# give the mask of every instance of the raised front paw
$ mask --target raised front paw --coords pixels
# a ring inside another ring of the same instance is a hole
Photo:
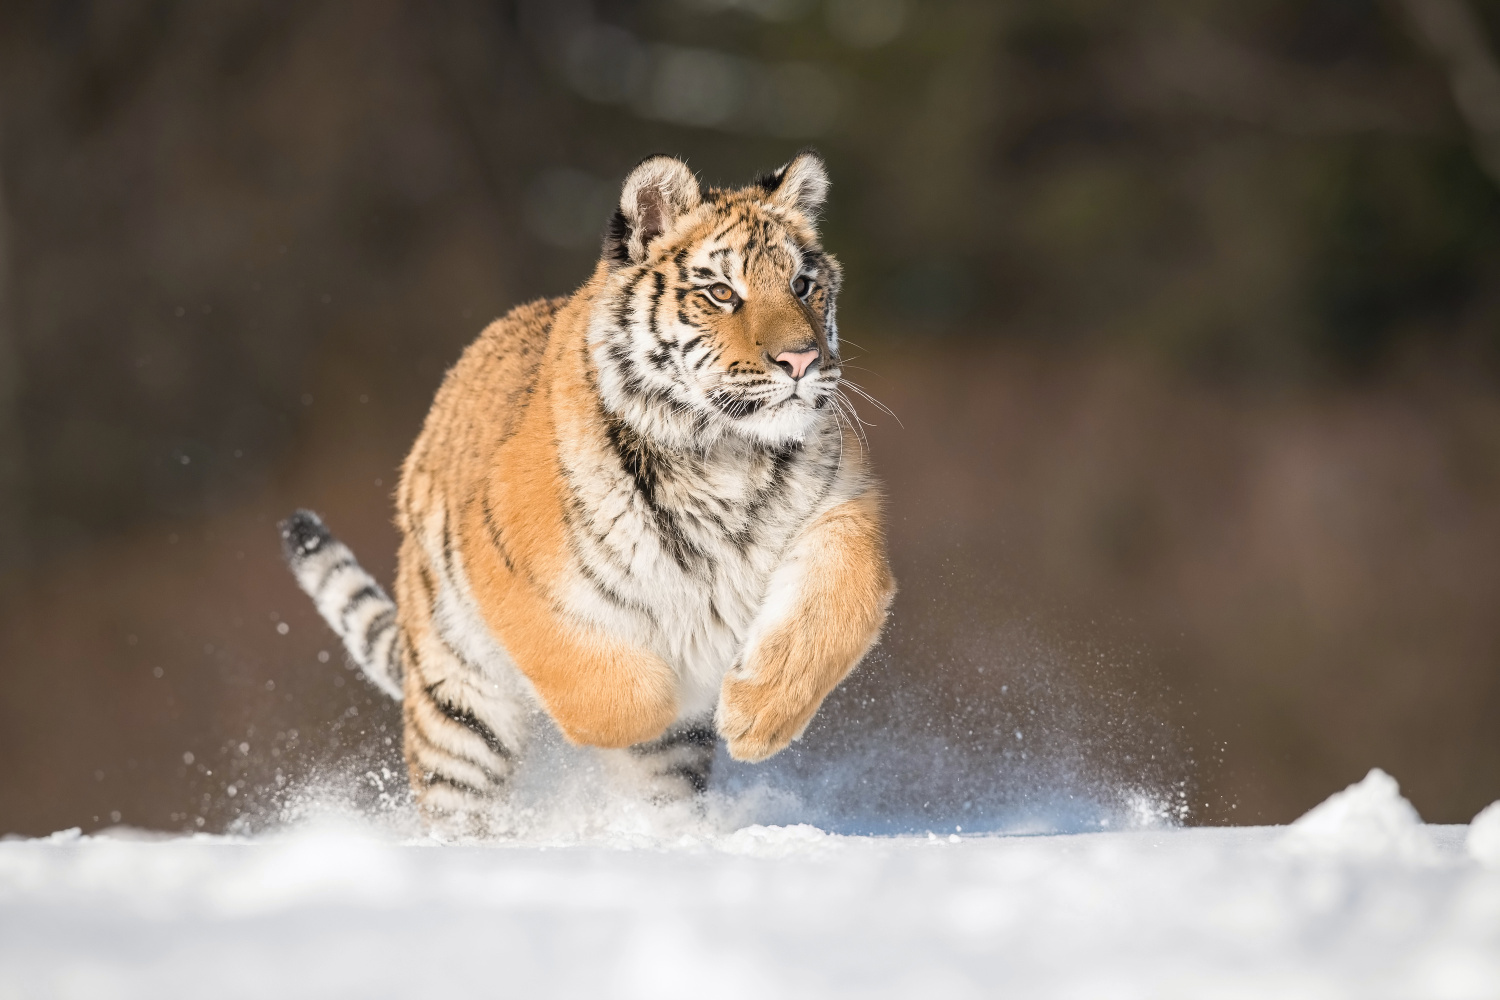
[[[792,685],[773,682],[758,682],[745,676],[736,668],[724,678],[716,718],[717,730],[726,741],[730,755],[737,760],[755,762],[765,760],[783,749],[805,731],[823,698],[794,690]]]

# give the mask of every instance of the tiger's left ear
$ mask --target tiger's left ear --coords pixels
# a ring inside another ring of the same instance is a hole
[[[627,177],[622,187],[619,207],[609,225],[605,240],[605,255],[618,264],[638,263],[645,259],[650,242],[670,230],[678,219],[701,203],[702,195],[698,181],[684,162],[672,157],[660,155],[648,158],[637,165]]]
[[[825,202],[830,185],[826,164],[817,152],[809,149],[801,152],[780,169],[761,178],[759,183],[772,203],[798,210],[811,217],[815,217]]]

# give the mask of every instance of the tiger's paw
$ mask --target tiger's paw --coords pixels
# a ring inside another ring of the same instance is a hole
[[[788,689],[788,685],[771,682],[755,682],[737,669],[724,678],[716,715],[716,725],[720,735],[726,740],[729,753],[734,759],[749,762],[763,761],[784,749],[804,732],[820,704],[821,698],[810,699]]]

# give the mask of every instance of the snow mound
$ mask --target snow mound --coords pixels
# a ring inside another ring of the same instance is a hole
[[[1425,828],[1444,864],[1414,867],[1399,859],[1349,866],[1340,855],[1289,856],[1272,848],[1285,828],[1158,829],[1059,836],[836,836],[809,825],[754,825],[643,848],[635,832],[567,845],[518,841],[442,847],[373,827],[325,819],[304,828],[255,838],[82,836],[0,841],[0,996],[128,1000],[472,996],[830,1000],[1155,998],[1286,997],[1338,1000],[1494,1000],[1500,980],[1500,873],[1464,861],[1464,827]]]
[[[724,852],[767,858],[776,858],[820,852],[830,849],[837,843],[836,838],[809,823],[785,826],[752,825],[736,831],[721,840],[718,845]]]
[[[1488,867],[1500,868],[1500,801],[1496,801],[1484,809],[1471,821],[1465,843],[1470,856]]]
[[[1292,853],[1333,855],[1362,860],[1395,860],[1428,864],[1437,859],[1437,851],[1415,808],[1400,793],[1397,780],[1379,768],[1373,768],[1363,780],[1333,795],[1291,824],[1279,842],[1281,848]]]

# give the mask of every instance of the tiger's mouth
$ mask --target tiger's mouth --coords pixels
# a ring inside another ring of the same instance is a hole
[[[725,390],[720,390],[709,394],[708,400],[719,412],[733,420],[744,420],[759,414],[801,409],[812,410],[823,410],[833,394],[824,388],[796,385],[778,397],[767,398],[755,396],[742,395]]]
[[[767,400],[740,396],[722,391],[709,394],[709,400],[719,412],[734,420],[746,419],[767,408]]]

